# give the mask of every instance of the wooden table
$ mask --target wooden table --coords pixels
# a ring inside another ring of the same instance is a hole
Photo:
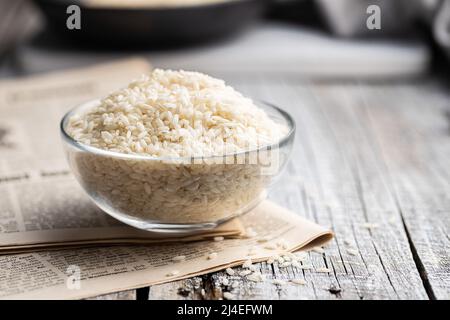
[[[219,299],[224,289],[219,278],[227,277],[241,285],[232,291],[239,299],[450,299],[450,103],[448,85],[429,78],[405,81],[369,83],[359,82],[306,81],[294,76],[240,75],[231,74],[225,77],[231,84],[249,95],[269,101],[286,109],[294,116],[297,126],[297,133],[293,155],[285,173],[270,195],[273,200],[318,223],[333,229],[336,236],[322,255],[312,254],[311,261],[315,266],[332,268],[331,274],[316,273],[291,267],[281,269],[277,265],[257,264],[262,273],[276,279],[305,278],[306,286],[279,287],[269,282],[254,283],[237,276],[227,276],[223,271],[170,283],[97,297],[94,299],[202,299],[201,288],[206,291],[205,299]]]
[[[98,297],[95,299],[201,299],[200,290],[205,288],[207,300],[219,298],[224,287],[220,285],[219,277],[226,277],[241,284],[233,291],[239,299],[450,299],[450,293],[450,99],[441,85],[430,80],[424,80],[417,83],[392,83],[385,85],[354,83],[343,84],[300,82],[290,79],[280,79],[252,81],[235,79],[234,84],[245,92],[273,102],[290,111],[297,123],[297,133],[293,157],[283,177],[271,194],[272,199],[313,220],[334,230],[336,237],[322,255],[311,254],[311,260],[315,267],[327,267],[333,270],[330,274],[321,274],[289,267],[281,269],[277,265],[257,264],[262,273],[277,279],[304,278],[308,285],[282,288],[269,282],[255,283],[221,272],[132,291]]]

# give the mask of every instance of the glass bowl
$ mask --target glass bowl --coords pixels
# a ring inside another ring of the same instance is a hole
[[[271,119],[285,128],[284,136],[276,143],[242,152],[208,157],[156,157],[115,152],[101,149],[80,143],[68,135],[66,128],[70,118],[76,114],[82,114],[101,102],[94,100],[83,104],[69,111],[62,119],[60,128],[66,156],[73,173],[80,184],[97,206],[113,217],[136,228],[157,232],[183,233],[213,228],[226,221],[249,211],[266,198],[268,188],[281,173],[291,153],[295,132],[295,122],[288,113],[268,103],[254,102],[266,112]]]

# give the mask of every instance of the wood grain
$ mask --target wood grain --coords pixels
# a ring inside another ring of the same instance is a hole
[[[420,84],[368,85],[353,83],[346,85],[261,80],[250,82],[231,78],[237,87],[252,96],[273,102],[290,111],[297,121],[296,145],[292,159],[282,180],[271,194],[272,199],[308,218],[332,228],[337,237],[326,249],[324,254],[310,253],[310,261],[316,267],[327,267],[333,269],[329,275],[291,267],[282,269],[277,265],[258,264],[258,268],[269,280],[255,283],[237,275],[229,276],[222,272],[150,288],[150,298],[219,299],[224,291],[230,291],[239,299],[409,299],[448,298],[449,288],[449,196],[449,125],[445,115],[448,111],[448,98],[441,89],[432,92],[435,87]],[[269,279],[288,279],[299,278],[306,280],[306,285],[274,285]],[[222,277],[227,277],[229,283],[235,282],[235,288],[222,285]],[[201,288],[205,289],[205,296],[199,295]]]
[[[361,112],[366,114],[366,124],[371,127],[377,140],[381,154],[390,174],[389,179],[398,209],[402,215],[402,222],[409,238],[411,248],[419,271],[422,275],[425,287],[430,298],[450,299],[450,241],[449,237],[450,219],[450,123],[446,117],[450,109],[449,96],[441,93],[446,89],[437,87],[417,88],[401,86],[394,92],[384,92],[384,90],[371,90],[365,93],[366,103]],[[374,107],[375,101],[386,103],[390,100],[394,101],[399,97],[404,100],[405,108],[393,106],[389,114],[384,110]]]

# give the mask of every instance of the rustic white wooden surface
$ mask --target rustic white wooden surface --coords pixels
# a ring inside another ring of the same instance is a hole
[[[228,276],[222,272],[137,290],[140,298],[159,299],[221,299],[223,291],[230,291],[239,299],[448,299],[450,291],[450,242],[449,238],[450,186],[450,100],[445,88],[438,83],[425,80],[415,83],[365,84],[353,82],[344,85],[305,82],[294,79],[243,79],[232,77],[231,82],[245,93],[274,103],[288,110],[295,118],[297,125],[297,135],[293,156],[285,174],[270,196],[275,201],[323,225],[329,226],[336,232],[336,238],[325,250],[325,254],[309,253],[313,266],[332,268],[331,274],[313,272],[292,267],[281,269],[276,265],[258,264],[258,268],[270,279],[284,279],[301,278],[306,280],[306,285],[274,285],[270,281],[255,283],[238,276]],[[237,281],[239,285],[235,288],[221,285],[221,277],[227,277],[230,283]],[[205,295],[201,296],[201,289],[205,289]],[[111,298],[122,298],[114,294]]]

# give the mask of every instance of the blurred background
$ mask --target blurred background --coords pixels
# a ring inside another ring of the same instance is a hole
[[[331,81],[345,81],[349,79],[376,81],[419,79],[431,76],[446,79],[449,73],[450,55],[450,0],[212,0],[81,0],[77,1],[53,0],[0,0],[0,78],[6,78],[87,65],[133,55],[146,56],[155,67],[196,70],[224,78],[247,77],[276,77],[306,79],[325,79]],[[80,8],[80,29],[76,29],[76,21],[67,19],[77,12],[67,8],[74,4]]]

